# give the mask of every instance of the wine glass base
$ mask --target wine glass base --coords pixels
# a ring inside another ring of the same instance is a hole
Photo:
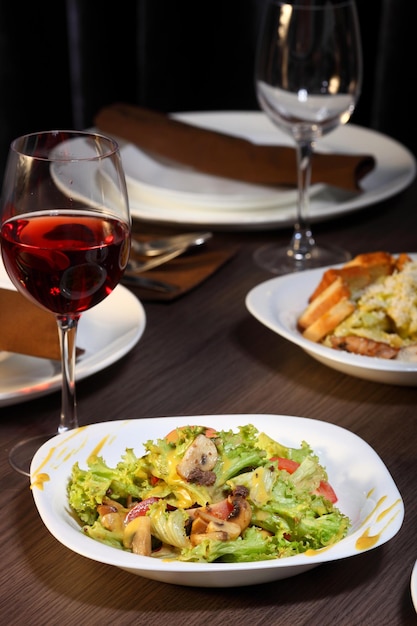
[[[340,248],[334,246],[316,245],[312,250],[309,256],[297,259],[290,248],[286,247],[280,247],[274,244],[268,244],[255,251],[253,257],[256,264],[260,267],[267,270],[276,275],[280,275],[297,272],[310,269],[348,262],[353,257],[350,253]]]
[[[34,455],[41,446],[52,438],[56,433],[53,434],[41,435],[25,439],[16,444],[10,451],[9,456],[9,462],[12,468],[19,473],[26,476],[30,476],[30,466]]]

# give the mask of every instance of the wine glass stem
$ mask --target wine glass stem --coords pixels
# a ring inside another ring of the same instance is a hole
[[[61,353],[62,383],[62,399],[60,421],[58,429],[59,434],[78,427],[75,387],[75,369],[76,347],[76,338],[78,321],[78,317],[74,318],[66,316],[59,316],[57,319]]]
[[[308,219],[309,205],[309,193],[311,176],[313,149],[312,142],[308,141],[298,141],[296,146],[297,166],[298,197],[297,204],[297,216],[288,254],[301,263],[310,257],[312,249],[315,243],[309,223]]]

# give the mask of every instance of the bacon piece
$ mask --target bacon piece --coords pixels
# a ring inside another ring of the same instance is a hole
[[[388,359],[395,359],[400,349],[391,347],[389,344],[372,340],[367,338],[353,335],[338,337],[333,335],[329,337],[332,348],[366,356]]]

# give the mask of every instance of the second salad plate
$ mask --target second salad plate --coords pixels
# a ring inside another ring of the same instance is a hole
[[[324,271],[328,268],[319,268],[270,279],[256,286],[247,294],[246,305],[250,313],[267,327],[282,337],[296,345],[322,364],[349,375],[375,382],[405,386],[417,386],[417,361],[412,362],[364,356],[330,348],[304,338],[297,328],[297,319],[306,307],[310,295],[319,283]],[[413,259],[417,259],[417,254],[409,254]]]

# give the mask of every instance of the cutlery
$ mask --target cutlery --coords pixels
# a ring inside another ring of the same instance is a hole
[[[211,232],[194,233],[187,233],[146,241],[138,241],[132,237],[131,244],[132,250],[138,254],[151,257],[179,248],[185,249],[192,246],[200,246],[213,236]]]
[[[125,274],[138,274],[149,270],[159,266],[181,255],[186,251],[187,247],[182,247],[167,252],[151,258],[145,261],[139,261],[135,259],[130,258],[128,262]]]
[[[127,272],[124,275],[121,282],[126,285],[129,286],[142,288],[163,293],[170,293],[178,290],[179,286],[174,284],[168,283],[164,281],[153,279],[148,278],[137,274]]]

